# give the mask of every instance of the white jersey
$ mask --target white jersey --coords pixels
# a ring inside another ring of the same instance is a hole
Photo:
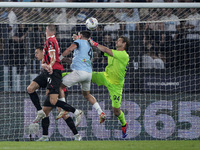
[[[148,55],[147,56],[146,54],[142,56],[143,68],[146,69],[150,69],[154,68],[154,61],[152,57]]]
[[[155,59],[154,60],[154,68],[157,69],[165,69],[164,62],[161,60],[163,59],[157,58]]]
[[[72,70],[86,71],[87,72],[92,73],[92,64],[93,52],[92,48],[88,42],[89,41],[85,40],[77,39],[79,40],[75,40],[74,43],[75,45],[76,43],[77,47],[74,51],[73,56],[71,67]]]
[[[185,24],[188,25],[192,25],[195,27],[192,29],[188,29],[188,31],[192,31],[190,32],[195,31],[200,31],[200,22],[199,17],[200,19],[200,14],[196,13],[194,14],[189,15],[186,19],[188,19]],[[194,34],[196,33],[190,33],[192,34],[187,34],[187,37],[185,38],[190,39],[200,39],[200,35],[198,33]]]
[[[164,30],[167,31],[176,31],[177,29],[176,30],[177,25],[180,25],[180,23],[179,19],[176,15],[172,14],[170,15],[172,16],[167,17],[169,16],[165,16],[161,18],[161,20],[165,20],[168,22],[164,22]]]
[[[177,31],[177,26],[181,24],[180,23],[178,16],[177,16],[173,14],[170,15],[172,16],[167,17],[169,16],[165,16],[161,18],[161,20],[165,20],[168,22],[164,22],[164,30],[167,31]],[[174,38],[175,34],[172,34],[172,38]]]

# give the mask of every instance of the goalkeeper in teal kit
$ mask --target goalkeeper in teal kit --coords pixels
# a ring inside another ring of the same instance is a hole
[[[92,75],[92,82],[96,83],[98,86],[102,85],[106,86],[108,90],[110,95],[110,99],[112,100],[112,104],[114,115],[117,117],[121,124],[122,128],[122,136],[124,139],[127,135],[126,130],[127,132],[127,123],[125,120],[124,113],[120,110],[122,94],[127,65],[128,65],[129,60],[129,56],[126,51],[128,49],[129,45],[129,41],[127,37],[122,36],[121,35],[116,42],[116,50],[112,50],[106,47],[95,42],[91,39],[89,39],[89,40],[91,44],[92,45],[96,47],[103,52],[104,52],[104,55],[108,57],[108,64],[105,69],[105,72],[93,72]]]

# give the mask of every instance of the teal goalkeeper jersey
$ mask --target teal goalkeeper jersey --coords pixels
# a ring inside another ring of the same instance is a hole
[[[113,54],[113,56],[111,56],[106,53],[103,53],[105,54],[103,55],[108,57],[108,64],[105,69],[105,76],[110,83],[113,84],[122,84],[123,86],[127,67],[128,65],[129,60],[129,56],[125,50],[123,51],[112,50]]]

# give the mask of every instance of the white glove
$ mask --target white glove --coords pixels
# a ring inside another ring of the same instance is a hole
[[[73,34],[72,39],[75,40],[80,39],[80,32],[77,34],[79,35]]]
[[[90,38],[88,40],[91,45],[97,47],[98,45],[98,43],[94,41]]]

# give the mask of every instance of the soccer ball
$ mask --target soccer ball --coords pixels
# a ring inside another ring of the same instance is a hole
[[[86,25],[87,29],[91,30],[95,30],[97,28],[98,24],[98,22],[96,18],[91,17],[86,20]]]

